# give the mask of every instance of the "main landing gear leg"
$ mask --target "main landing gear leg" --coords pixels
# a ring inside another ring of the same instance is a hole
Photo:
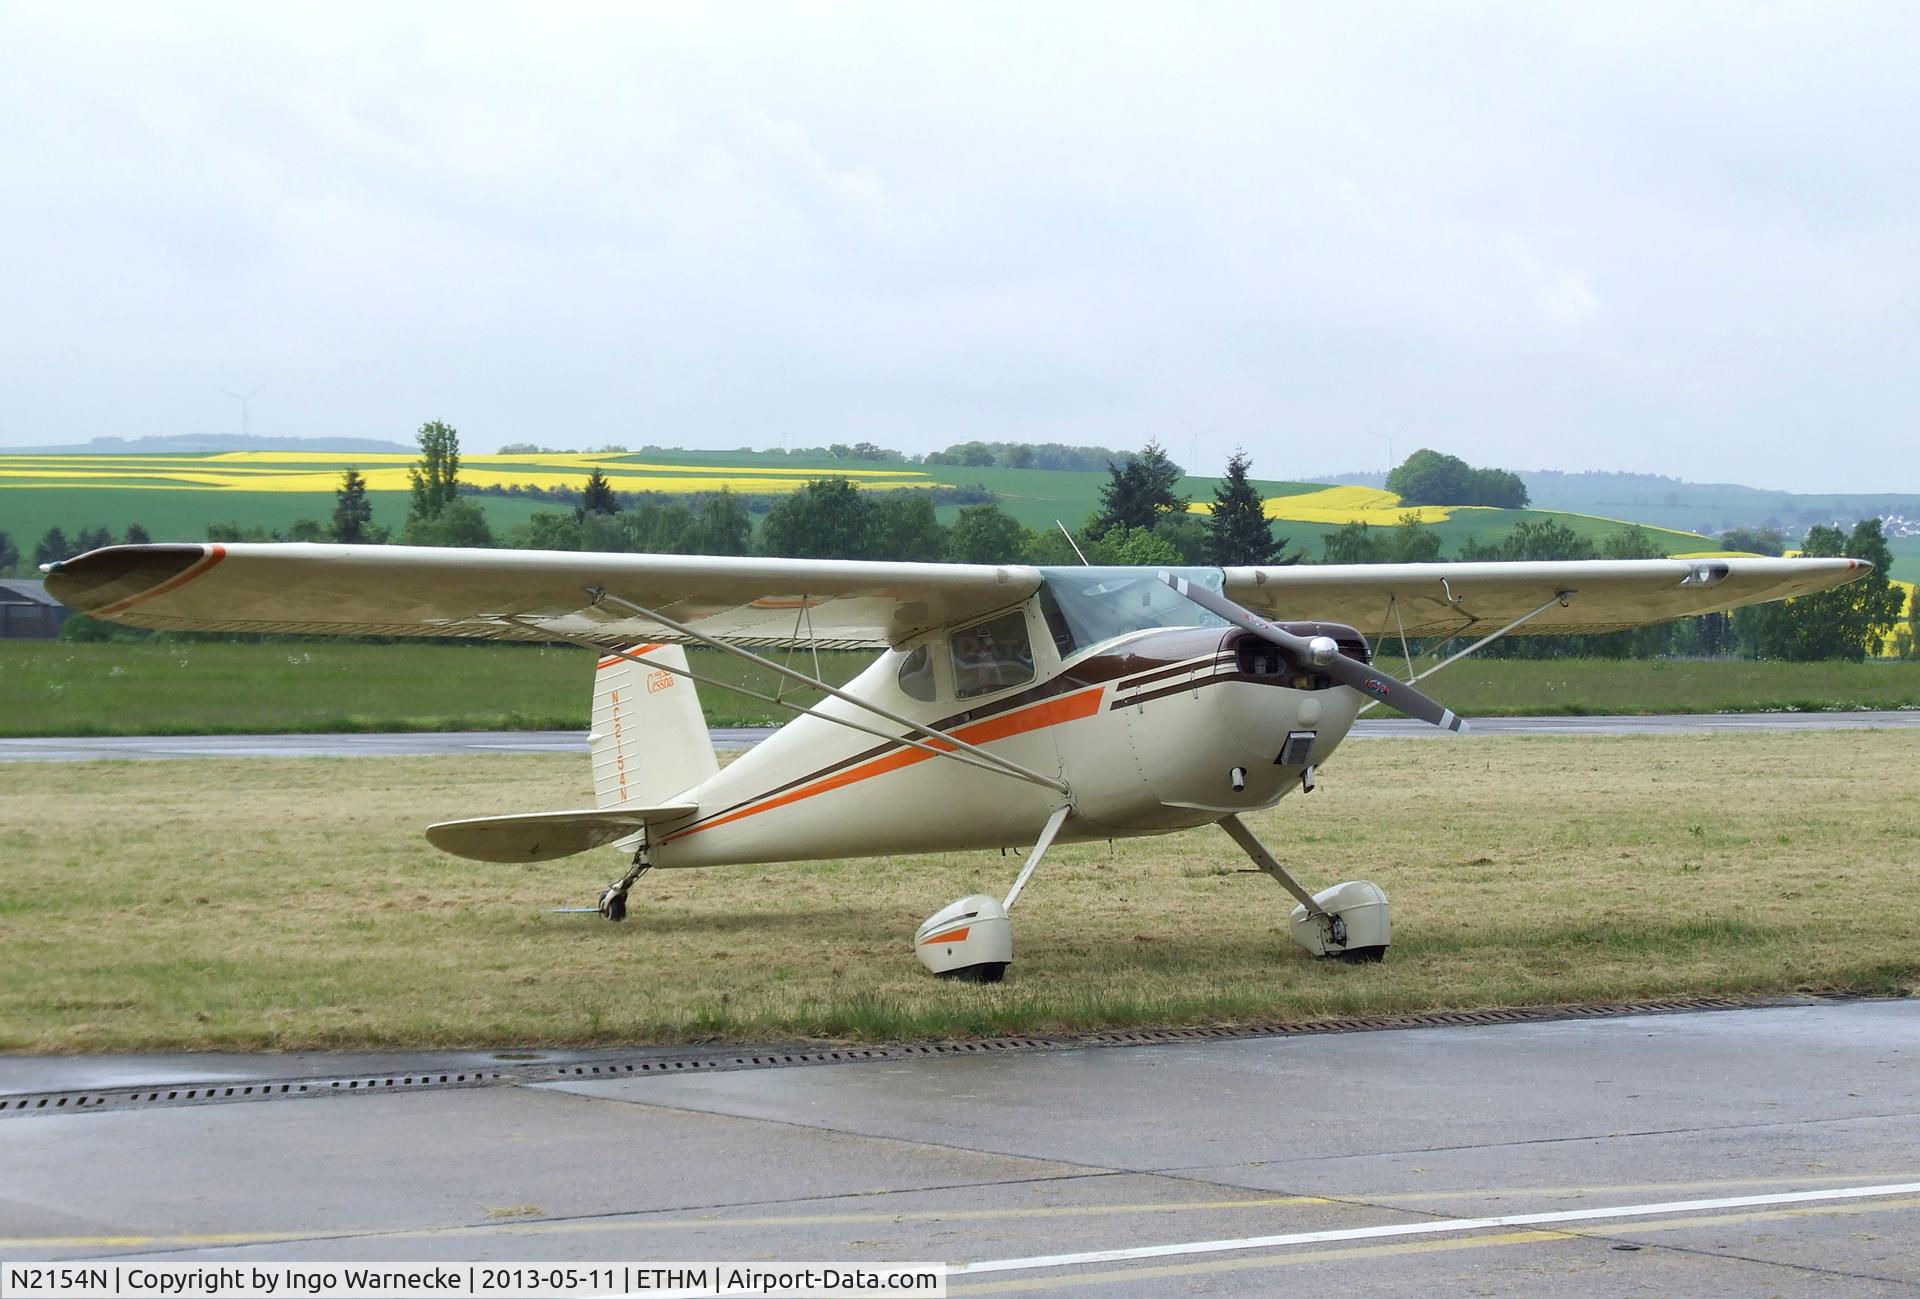
[[[1038,837],[1004,901],[982,893],[963,898],[936,913],[921,925],[914,936],[914,951],[924,966],[938,976],[970,982],[992,983],[1001,981],[1012,958],[1012,930],[1008,913],[1049,848],[1071,810],[1070,805],[1055,809]]]
[[[1237,816],[1229,815],[1219,824],[1261,870],[1269,874],[1300,902],[1291,915],[1292,939],[1315,956],[1331,956],[1351,962],[1377,962],[1383,960],[1391,938],[1389,905],[1384,891],[1368,881],[1350,881],[1311,895],[1270,853]]]
[[[636,851],[631,866],[621,879],[609,886],[602,894],[598,903],[598,912],[609,921],[620,922],[626,918],[628,893],[639,878],[652,868],[648,846],[644,842]]]

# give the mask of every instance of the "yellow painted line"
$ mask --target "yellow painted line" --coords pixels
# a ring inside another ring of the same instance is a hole
[[[1541,1230],[1457,1237],[1452,1239],[1308,1250],[1177,1264],[1122,1268],[1066,1275],[1052,1275],[982,1283],[949,1284],[949,1295],[1005,1294],[1122,1282],[1137,1284],[1144,1280],[1168,1279],[1305,1264],[1381,1258],[1564,1241],[1612,1238],[1616,1235],[1733,1224],[1888,1212],[1920,1206],[1920,1197],[1865,1203],[1843,1203],[1631,1223],[1627,1231],[1602,1235],[1597,1230]]]
[[[1681,1182],[1660,1182],[1596,1186],[1516,1187],[1342,1195],[1334,1197],[1343,1201],[1389,1204],[1482,1198],[1594,1196],[1623,1194],[1636,1195],[1658,1192],[1725,1190],[1744,1187],[1787,1186],[1857,1182],[1866,1176],[1891,1182],[1920,1182],[1920,1171],[1856,1172],[1841,1174],[1739,1178]]]

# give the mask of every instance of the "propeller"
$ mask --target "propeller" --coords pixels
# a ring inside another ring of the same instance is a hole
[[[1222,618],[1282,648],[1336,680],[1407,716],[1459,733],[1469,729],[1466,720],[1412,686],[1375,671],[1371,666],[1341,653],[1333,637],[1299,635],[1262,618],[1211,590],[1192,584],[1185,578],[1162,570],[1158,577],[1183,597]]]

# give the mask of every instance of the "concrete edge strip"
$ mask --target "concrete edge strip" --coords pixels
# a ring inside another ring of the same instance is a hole
[[[1617,1003],[1423,1012],[1331,1019],[1298,1024],[1260,1023],[1213,1027],[1098,1031],[968,1040],[812,1047],[643,1049],[572,1061],[457,1068],[417,1067],[309,1077],[258,1077],[0,1093],[0,1119],[221,1103],[377,1094],[541,1083],[574,1082],[761,1069],[1100,1048],[1202,1044],[1216,1041],[1281,1039],[1337,1033],[1489,1026],[1801,1006],[1840,1001],[1900,1000],[1896,998],[1794,996],[1758,998],[1718,997],[1672,998]]]

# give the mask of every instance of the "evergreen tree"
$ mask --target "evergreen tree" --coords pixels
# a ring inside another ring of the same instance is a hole
[[[128,525],[125,539],[127,543],[140,545],[151,544],[152,538],[146,529],[138,521]]]
[[[1226,478],[1214,489],[1215,505],[1207,524],[1207,558],[1210,563],[1221,566],[1264,565],[1274,562],[1286,543],[1285,537],[1276,542],[1264,510],[1264,503],[1248,478],[1250,461],[1243,449],[1237,449],[1228,462]]]
[[[1177,496],[1172,489],[1182,475],[1181,469],[1171,461],[1157,441],[1150,440],[1141,452],[1121,464],[1108,462],[1110,481],[1101,488],[1101,507],[1089,529],[1091,535],[1099,537],[1116,528],[1152,530],[1168,514],[1186,514],[1191,498]]]
[[[606,515],[614,515],[620,513],[620,505],[608,480],[598,467],[592,470],[583,492],[581,508],[583,513],[596,513]]]
[[[114,545],[116,541],[114,534],[105,526],[94,526],[80,531],[71,543],[75,554],[82,554]]]
[[[0,575],[10,575],[21,558],[16,544],[5,531],[0,531]]]
[[[422,457],[410,471],[411,493],[408,529],[411,534],[416,523],[428,521],[439,515],[458,495],[459,448],[457,430],[441,421],[432,421],[421,425],[417,435]]]
[[[370,534],[373,507],[367,497],[365,479],[354,467],[344,470],[341,487],[337,491],[330,532],[331,540],[344,544],[362,544],[373,540]]]
[[[34,562],[36,566],[58,561],[66,558],[74,551],[61,529],[56,526],[50,528],[36,545],[34,553]]]

